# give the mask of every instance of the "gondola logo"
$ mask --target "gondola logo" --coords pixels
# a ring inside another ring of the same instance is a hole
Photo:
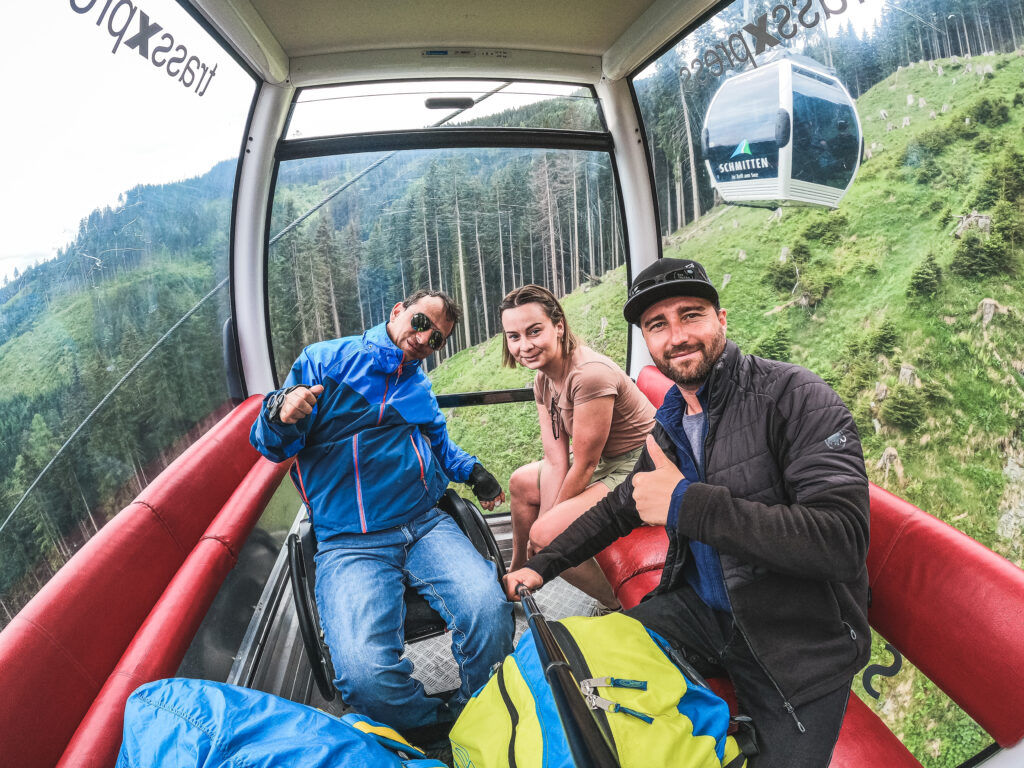
[[[768,169],[771,167],[768,157],[761,157],[752,157],[740,160],[723,163],[718,163],[718,173],[721,174]]]
[[[736,148],[730,157],[730,159],[737,157],[739,155],[753,155],[748,141],[744,139]]]

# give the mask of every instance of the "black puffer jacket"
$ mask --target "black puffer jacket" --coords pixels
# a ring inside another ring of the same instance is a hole
[[[785,698],[796,706],[848,683],[870,656],[870,633],[867,619],[869,516],[868,484],[858,433],[851,414],[835,392],[816,375],[798,366],[744,355],[729,341],[704,386],[710,428],[705,445],[706,482],[692,482],[684,494],[676,531],[669,530],[669,547],[661,582],[652,595],[682,587],[690,537],[717,548],[734,615],[761,664]],[[546,580],[583,561],[643,523],[634,508],[632,475],[526,564]],[[672,387],[657,415],[654,437],[670,459],[677,460],[676,440],[685,440],[681,427],[683,400],[677,388]],[[654,469],[645,449],[633,472]]]

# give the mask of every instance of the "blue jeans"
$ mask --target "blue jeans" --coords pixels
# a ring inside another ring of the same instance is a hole
[[[403,596],[406,582],[419,592],[447,623],[453,655],[459,667],[461,686],[449,701],[456,711],[488,679],[491,667],[511,652],[514,629],[513,609],[499,586],[495,566],[480,555],[450,516],[435,507],[408,524],[376,532],[340,535],[320,544],[316,558],[316,600],[336,675],[335,684],[345,701],[359,712],[399,730],[451,720],[453,713],[441,699],[427,696],[421,683],[411,677],[412,662],[403,659],[405,606]]]

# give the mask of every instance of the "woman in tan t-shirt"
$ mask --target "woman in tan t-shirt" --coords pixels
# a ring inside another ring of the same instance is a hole
[[[503,331],[503,365],[512,368],[519,364],[537,371],[534,387],[544,454],[543,459],[516,469],[509,481],[514,553],[508,570],[518,570],[532,552],[542,549],[577,518],[612,490],[632,469],[654,424],[654,407],[633,382],[611,359],[581,344],[570,330],[562,307],[554,295],[542,286],[528,285],[506,294],[499,307]],[[617,610],[621,607],[598,564],[592,560],[561,574],[567,581],[600,601],[606,609]]]

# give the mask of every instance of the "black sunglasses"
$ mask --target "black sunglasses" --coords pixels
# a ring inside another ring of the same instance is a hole
[[[446,341],[446,337],[437,329],[429,318],[423,313],[415,313],[411,319],[411,326],[414,331],[421,332],[432,329],[434,329],[428,339],[428,346],[435,351],[441,349],[444,345]]]
[[[555,395],[552,395],[550,400],[549,411],[551,422],[551,427],[554,439],[558,440],[560,436],[561,416],[560,409],[557,404]]]
[[[705,282],[709,282],[707,277],[703,270],[699,270],[692,264],[681,269],[672,271],[637,283],[632,286],[629,292],[630,298],[647,289],[663,283],[679,280],[700,280]]]

